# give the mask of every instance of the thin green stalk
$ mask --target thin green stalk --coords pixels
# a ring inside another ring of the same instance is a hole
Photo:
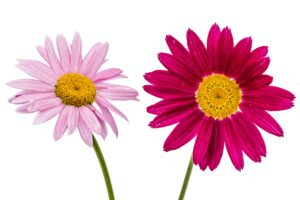
[[[192,172],[193,166],[193,161],[192,157],[191,157],[186,173],[182,187],[179,198],[177,199],[179,200],[183,200],[187,189],[190,177]]]
[[[113,190],[112,185],[109,174],[104,157],[98,144],[96,139],[95,138],[93,134],[93,147],[97,156],[99,163],[101,167],[102,171],[105,181],[109,198],[109,200],[115,200]]]

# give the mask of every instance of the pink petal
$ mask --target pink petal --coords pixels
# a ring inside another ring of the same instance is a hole
[[[92,146],[93,146],[92,132],[83,121],[80,117],[78,123],[78,129],[81,137],[86,144],[91,147]]]
[[[193,104],[188,104],[183,107],[182,107],[175,109],[169,110],[158,115],[154,118],[154,120],[149,123],[149,127],[150,126],[153,128],[159,128],[171,125],[181,121],[190,116],[193,112],[197,112],[199,109],[199,107],[197,103],[191,103]]]
[[[184,64],[174,56],[171,55],[166,53],[159,53],[158,56],[159,61],[163,64],[165,68],[169,70],[170,72],[184,80],[189,83],[193,85],[198,83],[197,82],[199,81],[199,77],[195,76],[195,74],[189,70],[189,67]]]
[[[100,59],[97,54],[101,49],[103,45],[102,43],[96,43],[89,51],[84,58],[78,72],[86,75],[88,71],[91,67],[92,64],[93,66],[95,62],[99,62]]]
[[[194,138],[198,133],[201,127],[200,124],[201,121],[204,116],[202,112],[200,111],[196,112],[195,112],[188,118],[187,118],[176,125],[176,126],[170,134],[166,140],[164,144],[164,151],[168,151],[177,149],[184,145]]]
[[[63,108],[64,108],[64,104],[61,104],[48,110],[44,110],[44,111],[38,113],[35,118],[33,124],[40,124],[45,122],[49,120],[59,113],[60,113]]]
[[[55,50],[52,43],[51,39],[48,37],[46,37],[45,42],[45,46],[49,61],[49,64],[52,68],[55,73],[59,76],[63,75],[64,73],[62,69],[58,59],[56,55]]]
[[[218,62],[218,53],[217,55],[219,39],[221,34],[219,26],[216,24],[214,24],[211,28],[208,35],[207,42],[207,51],[209,56],[211,60],[212,67],[217,66]]]
[[[189,97],[193,97],[196,95],[192,93],[194,92],[193,91],[189,92],[180,90],[181,89],[167,88],[158,86],[144,85],[143,87],[146,92],[154,96],[161,98],[180,98]]]
[[[219,164],[223,154],[224,144],[224,136],[222,132],[221,131],[221,123],[219,120],[215,120],[214,123],[213,129],[210,141],[210,144],[207,151],[208,157],[208,162],[210,170],[212,170],[216,169]]]
[[[107,127],[103,119],[105,118],[103,114],[98,111],[97,109],[93,109],[94,112],[101,126],[101,130],[100,134],[103,138],[104,139],[106,138],[107,134]]]
[[[95,75],[96,73],[104,62],[105,62],[105,58],[107,54],[109,46],[108,43],[103,43],[105,44],[101,44],[100,48],[97,48],[99,49],[95,51],[94,55],[90,60],[87,65],[88,66],[84,66],[84,62],[85,63],[83,60],[83,64],[82,68],[86,68],[87,69],[86,72],[82,72],[84,73],[89,77],[93,77],[94,73]]]
[[[55,141],[56,141],[62,137],[67,128],[67,121],[69,113],[67,107],[65,107],[61,112],[59,115],[59,116],[56,123],[53,136]]]
[[[48,93],[42,92],[38,92],[29,91],[25,90],[18,93],[13,97],[9,99],[9,102],[13,104],[18,104],[27,103],[27,102],[36,100],[48,98],[53,97],[55,96],[53,92]]]
[[[240,83],[240,87],[244,90],[252,90],[262,88],[268,86],[272,83],[273,79],[273,77],[268,75],[258,75],[241,84]]]
[[[218,50],[217,52],[218,56],[218,63],[215,67],[214,65],[216,71],[219,72],[224,72],[227,67],[227,63],[229,63],[228,59],[229,55],[233,48],[233,37],[231,31],[228,27],[225,27],[222,31],[219,39]]]
[[[129,87],[119,85],[107,84],[101,84],[97,83],[96,86],[97,90],[100,92],[101,96],[103,96],[111,100],[137,100],[137,98],[138,92],[135,90]]]
[[[78,72],[79,67],[82,60],[81,54],[82,46],[81,39],[79,33],[75,33],[70,49],[71,55],[71,72]]]
[[[201,127],[198,132],[194,147],[193,152],[193,160],[194,164],[198,165],[203,159],[208,150],[208,146],[209,146],[212,133],[213,123],[214,120],[211,118],[203,117],[205,118],[202,118],[201,122],[198,122],[200,127]]]
[[[148,107],[147,108],[147,112],[148,112],[152,114],[160,114],[164,112],[172,110],[179,109],[189,104],[191,104],[195,103],[195,97],[191,97],[189,98],[184,98],[166,99],[162,100],[157,103],[152,105]]]
[[[195,68],[194,65],[190,65],[191,70],[197,73],[198,77],[200,77],[204,74],[210,71],[209,68],[210,65],[211,67],[211,63],[209,59],[207,51],[203,43],[196,33],[190,29],[188,29],[187,33],[187,37],[188,47],[193,60],[194,60],[195,64]]]
[[[242,168],[243,170],[244,163],[242,151],[242,149],[235,131],[232,124],[231,120],[228,118],[226,118],[221,121],[222,134],[223,133],[224,135],[225,145],[230,158],[232,162],[236,169],[240,171]]]
[[[68,124],[69,135],[70,134],[72,134],[75,130],[78,124],[79,116],[79,108],[72,106],[67,106],[68,111],[67,112],[69,113],[67,122]]]
[[[117,137],[118,135],[118,129],[115,121],[112,115],[108,109],[100,104],[97,103],[97,104],[101,110],[103,114],[102,119],[107,123],[108,123],[111,128]]]
[[[248,123],[247,122],[248,119],[242,118],[242,115],[239,111],[237,114],[233,115],[231,119],[234,127],[235,135],[239,138],[239,142],[241,147],[248,157],[255,162],[259,162],[261,161],[260,154],[261,156],[260,150],[260,146],[259,142],[255,139],[260,137],[255,135],[260,135],[261,138],[261,136],[259,132],[252,122]]]
[[[29,110],[30,106],[31,106],[32,102],[28,102],[30,103],[26,103],[20,106],[16,109],[16,112],[23,113],[32,113],[36,111],[33,111]]]
[[[101,127],[98,120],[93,112],[88,108],[84,106],[80,107],[79,106],[79,110],[80,118],[81,118],[83,123],[85,123],[86,127],[87,127],[92,131],[99,134],[101,129]]]
[[[61,63],[61,66],[64,72],[65,73],[69,73],[70,71],[71,62],[70,57],[70,53],[69,49],[68,44],[64,36],[62,35],[57,35],[56,41],[57,45],[57,47]]]
[[[60,99],[57,97],[51,97],[53,98],[41,99],[33,101],[31,106],[27,109],[30,111],[42,111],[47,110],[51,108],[55,107],[61,104],[62,103],[61,99]]]
[[[266,131],[277,136],[283,136],[283,130],[273,117],[265,111],[260,109],[257,109],[253,107],[250,107],[245,104],[241,104],[240,107],[240,108],[247,117],[249,119],[252,121],[261,128]]]
[[[115,78],[120,77],[122,72],[124,72],[120,69],[116,68],[110,68],[112,69],[107,69],[100,72],[96,74],[92,77],[92,81],[94,82],[103,81]]]
[[[145,80],[146,80],[150,83],[156,86],[163,86],[169,88],[176,88],[182,90],[189,91],[193,91],[198,89],[194,87],[197,85],[193,86],[188,85],[186,82],[179,78],[173,75],[167,71],[163,70],[155,70],[155,71],[147,73],[144,76]]]
[[[106,107],[110,110],[114,112],[118,115],[124,119],[128,121],[127,117],[117,108],[106,99],[104,98],[97,98],[97,102],[103,106]]]
[[[50,92],[54,91],[54,87],[50,85],[38,80],[28,79],[20,79],[18,80],[12,81],[6,84],[9,85],[7,86],[13,87],[18,89],[27,90],[43,92]]]
[[[50,63],[47,53],[46,49],[45,48],[41,46],[37,46],[36,48],[39,53],[47,63]]]
[[[53,72],[51,68],[50,68],[46,65],[38,61],[32,60],[28,60],[18,59],[19,65],[17,65],[18,68],[22,70],[26,73],[33,77],[45,82],[50,83],[48,84],[55,85],[56,83],[57,75]]]

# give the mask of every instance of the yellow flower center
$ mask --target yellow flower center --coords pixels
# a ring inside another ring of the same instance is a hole
[[[57,84],[55,87],[55,92],[56,96],[60,98],[65,105],[76,106],[76,107],[85,106],[91,104],[95,101],[96,95],[96,89],[92,81],[88,78],[80,74],[73,73],[69,73],[62,76],[58,79]]]
[[[208,116],[212,117],[216,119],[223,119],[230,116],[235,113],[238,109],[239,105],[241,101],[242,92],[236,81],[224,75],[220,74],[212,74],[207,76],[206,76],[200,84],[198,89],[196,93],[196,98],[199,105],[202,111]]]

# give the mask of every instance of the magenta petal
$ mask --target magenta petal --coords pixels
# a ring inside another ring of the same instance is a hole
[[[255,162],[261,162],[261,157],[260,159],[261,154],[265,156],[266,153],[265,146],[264,142],[260,133],[253,123],[248,120],[247,118],[243,117],[242,113],[239,112],[232,116],[232,119],[233,125],[236,135],[239,139],[241,147],[248,157]]]
[[[242,104],[241,103],[240,108],[247,117],[249,119],[252,121],[261,128],[266,131],[277,136],[283,136],[283,131],[279,124],[278,124],[272,116],[265,111],[260,109],[257,109],[253,107],[250,107],[244,104]]]
[[[243,69],[240,70],[242,71],[238,73],[237,77],[237,81],[238,83],[242,83],[242,82],[246,81],[251,78],[262,74],[266,71],[270,63],[270,59],[269,56],[258,61],[248,65],[245,65]]]
[[[221,123],[222,131],[224,135],[225,145],[230,158],[232,162],[236,169],[240,171],[244,167],[244,163],[242,150],[238,137],[235,132],[234,128],[230,119],[226,118],[225,119],[221,121]]]
[[[247,62],[247,65],[249,65],[256,62],[260,60],[266,56],[268,52],[268,47],[266,46],[262,46],[260,47],[259,47],[253,50],[251,53]]]
[[[268,75],[258,75],[241,84],[240,83],[240,87],[244,90],[252,90],[262,88],[268,86],[272,83],[273,79],[273,77]]]
[[[193,85],[199,82],[199,78],[192,73],[188,66],[185,65],[175,57],[169,54],[165,53],[159,53],[158,56],[159,61],[163,64],[166,69],[167,69],[172,73],[189,83]]]
[[[196,165],[200,163],[204,157],[208,150],[212,133],[213,123],[214,120],[211,118],[203,117],[201,121],[202,122],[198,122],[200,127],[194,146],[193,153],[193,161]],[[200,125],[201,123],[201,127]]]
[[[204,74],[210,71],[209,68],[210,66],[211,68],[211,63],[209,59],[207,51],[203,43],[196,33],[189,29],[187,32],[187,42],[190,53],[196,65],[196,67],[191,67],[192,70],[196,73],[197,73],[198,77],[200,77]]]
[[[189,98],[184,98],[166,99],[162,100],[148,107],[147,108],[147,112],[154,114],[160,114],[167,111],[174,109],[178,109],[185,106],[189,104],[194,104],[195,102],[196,104],[194,96]]]
[[[175,109],[171,109],[156,116],[153,121],[152,121],[148,124],[153,128],[158,128],[168,126],[177,123],[191,115],[193,112],[197,112],[199,109],[197,104],[195,103],[193,104],[187,104],[186,106]]]
[[[216,24],[214,24],[211,28],[208,35],[207,42],[207,50],[209,57],[210,57],[212,66],[217,66],[218,64],[218,56],[217,52],[218,50],[218,46],[219,40],[221,33],[219,26]]]
[[[197,89],[198,88],[194,88],[187,84],[186,83],[185,81],[171,74],[167,71],[163,70],[156,70],[152,72],[150,72],[145,74],[144,77],[147,81],[153,85],[157,86],[161,86],[169,88],[175,88],[188,91],[192,91]]]
[[[62,137],[67,128],[67,121],[69,113],[67,107],[65,107],[61,112],[59,115],[59,116],[56,123],[53,136],[55,141],[56,141]]]
[[[224,136],[221,129],[221,123],[219,120],[215,120],[214,122],[213,129],[210,141],[210,144],[208,148],[208,162],[210,170],[213,170],[217,168],[221,160],[223,154],[224,144]]]
[[[152,94],[154,96],[161,98],[178,98],[187,97],[191,97],[195,96],[194,94],[190,93],[186,92],[188,91],[183,91],[178,89],[170,88],[161,87],[159,86],[158,86],[147,85],[143,86],[144,90],[150,94]]]
[[[204,116],[199,110],[198,112],[194,112],[189,118],[187,118],[179,123],[178,124],[170,134],[166,140],[164,144],[164,150],[167,151],[174,150],[179,148],[187,143],[197,135],[201,127],[199,122],[201,122],[201,120]]]
[[[218,52],[218,64],[215,66],[214,67],[217,72],[225,72],[225,70],[228,66],[227,67],[228,59],[229,55],[233,48],[233,37],[231,31],[228,27],[227,27],[222,30],[219,40],[218,49],[217,54]]]
[[[236,77],[236,74],[241,72],[240,71],[244,66],[247,61],[250,54],[251,49],[252,45],[252,40],[250,37],[242,39],[238,42],[231,52],[230,57],[231,63],[225,71],[229,73],[227,74],[231,74],[231,76]]]

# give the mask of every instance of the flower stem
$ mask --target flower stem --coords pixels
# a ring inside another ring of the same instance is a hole
[[[99,163],[101,167],[102,171],[105,181],[109,198],[109,200],[115,200],[113,190],[112,185],[109,174],[104,157],[98,144],[96,139],[95,138],[93,134],[93,147],[97,156]]]
[[[177,199],[179,200],[183,200],[187,189],[190,177],[192,172],[193,166],[193,161],[192,157],[191,157],[186,173],[182,187],[179,198]]]

